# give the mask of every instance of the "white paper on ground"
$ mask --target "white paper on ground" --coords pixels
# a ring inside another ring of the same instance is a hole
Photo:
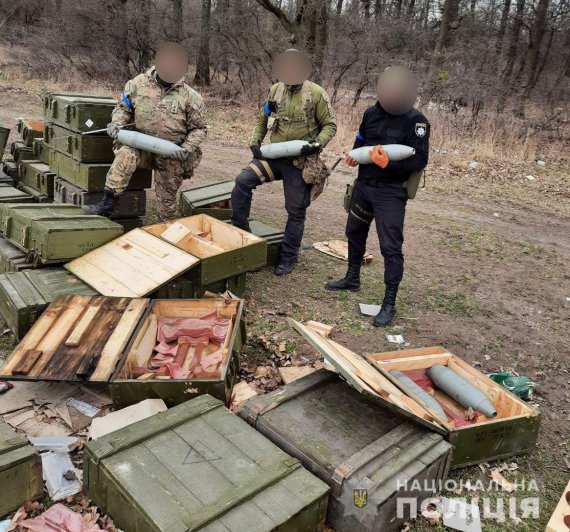
[[[52,451],[67,452],[72,444],[77,443],[77,438],[68,436],[42,436],[40,437],[32,437],[28,438],[31,444],[39,451]]]
[[[359,303],[360,311],[363,315],[374,316],[375,316],[379,313],[381,309],[381,305],[371,305],[367,304]]]
[[[470,503],[460,499],[451,499],[442,497],[443,525],[464,532],[482,532],[479,507],[474,501]]]
[[[101,409],[87,403],[78,399],[71,398],[66,401],[67,406],[71,406],[77,410],[81,413],[89,417],[95,417],[99,413]]]
[[[57,501],[73,495],[82,490],[82,483],[78,478],[70,481],[64,478],[64,474],[71,470],[79,477],[79,473],[75,468],[67,452],[49,451],[41,454],[43,477],[49,494],[53,501]]]
[[[402,344],[405,342],[405,341],[402,335],[391,335],[387,334],[386,337],[386,338],[389,343]]]
[[[168,410],[162,399],[147,399],[138,403],[125,408],[94,419],[90,426],[89,437],[94,440],[102,436],[163,411]]]

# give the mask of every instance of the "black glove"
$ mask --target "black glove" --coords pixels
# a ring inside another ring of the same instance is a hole
[[[264,105],[263,107],[265,112],[267,116],[270,116],[272,112],[273,113],[277,112],[277,104],[276,100],[268,100]]]
[[[260,146],[261,145],[258,144],[250,146],[251,151],[254,158],[260,160],[264,160],[264,158],[261,152]]]
[[[302,147],[301,152],[302,155],[306,156],[321,152],[321,147],[320,143],[314,142],[306,145]]]

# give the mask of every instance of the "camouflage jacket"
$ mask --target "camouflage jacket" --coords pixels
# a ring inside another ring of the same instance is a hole
[[[172,85],[170,89],[166,89],[157,82],[155,68],[151,67],[148,71],[139,75],[126,83],[125,88],[112,115],[113,122],[119,125],[125,125],[134,122],[137,131],[171,141],[187,149],[191,152],[200,151],[199,147],[207,133],[203,100],[199,94],[182,80]]]
[[[266,105],[262,106],[260,110],[258,120],[251,138],[250,145],[260,144],[269,130],[271,143],[293,140],[304,140],[317,141],[324,146],[334,137],[337,128],[333,111],[327,94],[324,89],[317,84],[306,80],[302,85],[290,86],[279,83],[273,85],[270,89],[266,100],[278,100],[278,108],[276,112],[268,114]]]

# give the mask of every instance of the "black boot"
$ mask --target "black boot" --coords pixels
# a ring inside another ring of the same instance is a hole
[[[396,315],[396,300],[399,284],[397,283],[386,283],[385,288],[385,293],[380,312],[374,317],[373,325],[377,327],[386,326],[392,322]]]
[[[356,292],[360,290],[360,274],[361,264],[349,264],[347,272],[344,278],[338,281],[331,281],[326,283],[325,289],[333,291],[346,290]]]
[[[288,261],[288,262],[279,260],[280,261],[274,269],[274,274],[278,276],[281,276],[286,275],[291,273],[294,267],[295,263],[296,262],[292,262]]]
[[[117,202],[118,198],[112,189],[105,187],[104,190],[104,194],[103,198],[99,203],[85,206],[84,209],[88,214],[101,215],[109,218],[113,211]]]

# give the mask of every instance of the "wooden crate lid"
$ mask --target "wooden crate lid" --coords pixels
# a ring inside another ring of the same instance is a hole
[[[200,207],[215,202],[223,201],[229,199],[234,188],[235,180],[230,180],[206,185],[190,189],[183,192],[182,195],[185,201],[195,207]]]
[[[4,422],[0,420],[0,473],[7,470],[14,470],[15,466],[30,461],[35,456],[39,459],[35,450],[24,437],[18,434]]]
[[[5,422],[0,420],[0,455],[2,455],[13,450],[29,445],[28,441],[21,435],[17,433]]]
[[[383,406],[425,426],[441,434],[446,434],[448,431],[414,400],[408,396],[379,372],[363,357],[328,338],[324,337],[315,331],[288,317],[289,324],[321,353],[339,372],[346,380],[350,384],[362,393],[370,397]]]
[[[254,220],[250,220],[249,222],[251,233],[255,235],[268,241],[268,243],[281,242],[283,238],[284,231],[271,226],[259,221]]]
[[[157,530],[181,531],[210,530],[280,530],[280,525],[326,496],[329,490],[327,485],[302,468],[298,460],[292,458],[209,395],[203,395],[85,444],[84,460],[100,467],[99,475],[89,475],[87,488],[88,494],[104,476],[129,498],[123,511],[142,513]],[[113,497],[113,490],[107,489],[105,497]],[[234,525],[228,528],[223,523]]]
[[[9,379],[108,382],[130,338],[149,303],[148,299],[115,298],[100,296],[76,296],[61,296],[50,305],[8,358],[0,371],[0,378]]]
[[[107,296],[140,297],[149,294],[199,263],[199,259],[169,243],[141,229],[137,228],[106,244],[66,264],[65,268],[102,294]]]
[[[38,269],[33,269],[22,272],[46,300],[50,302],[61,296],[68,295],[97,295],[96,291],[68,271],[62,268],[42,268]]]

